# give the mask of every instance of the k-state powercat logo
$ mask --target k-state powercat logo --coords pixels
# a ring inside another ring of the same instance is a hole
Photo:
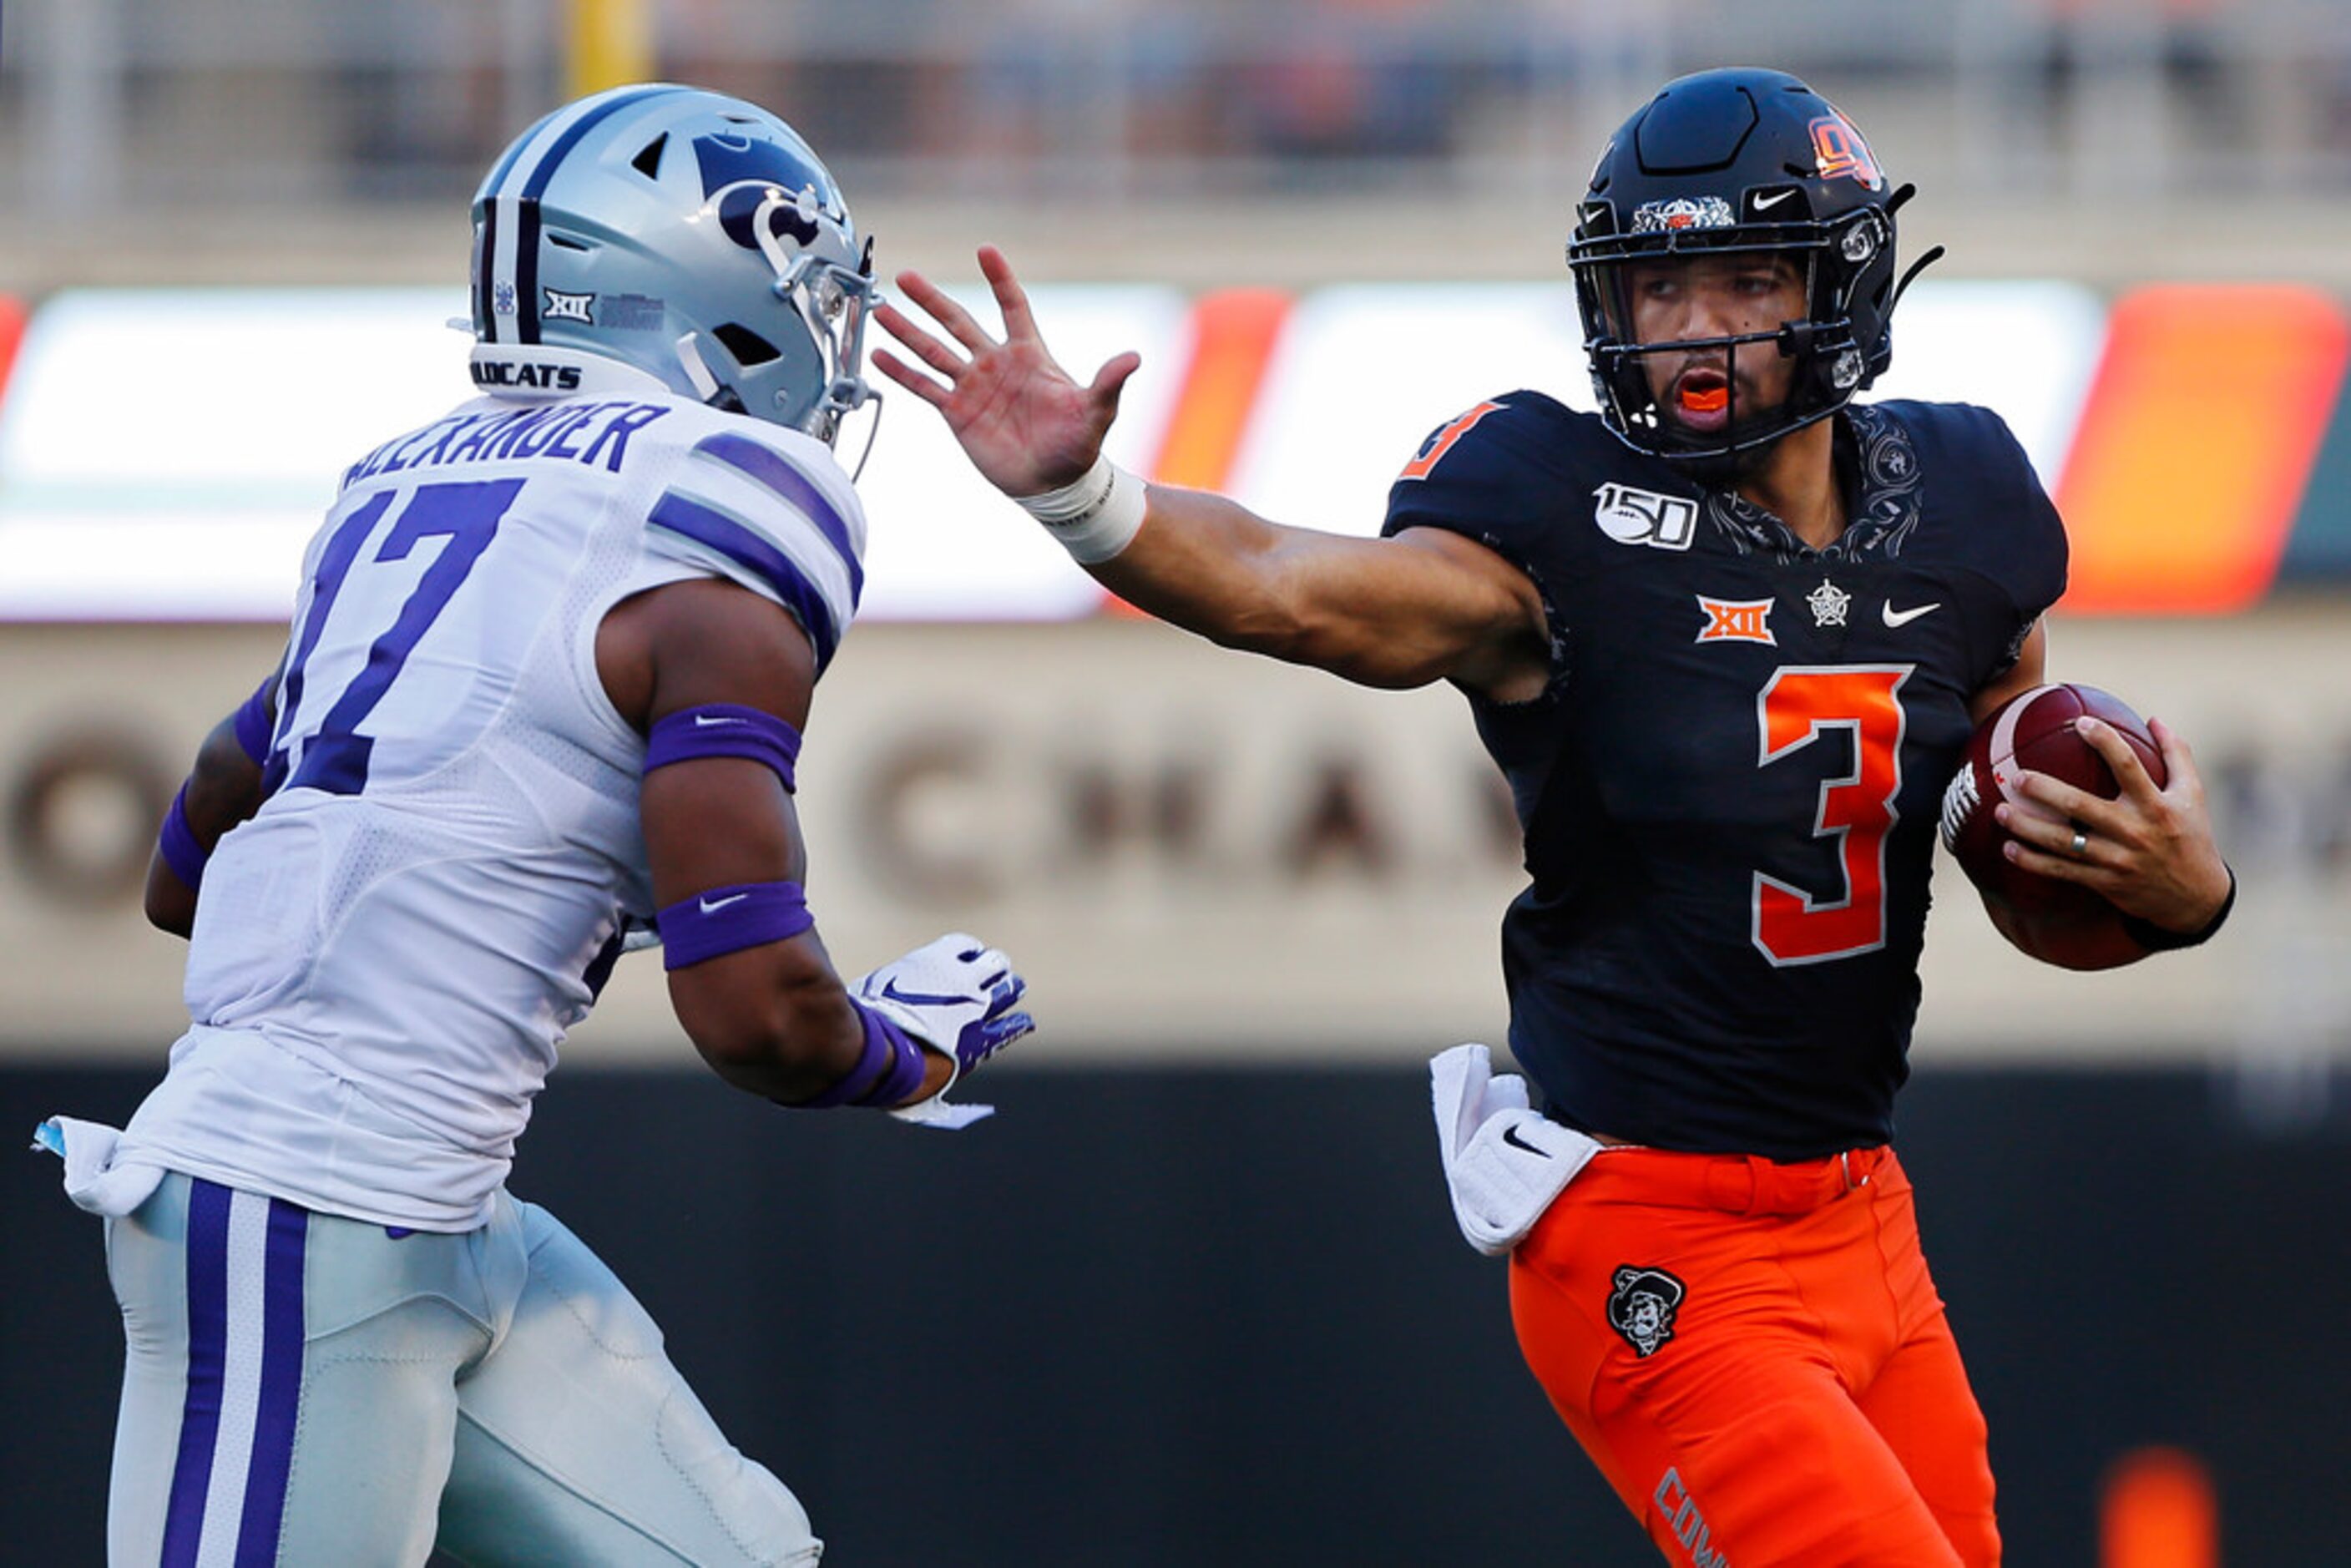
[[[1692,498],[1658,494],[1612,482],[1596,489],[1594,521],[1604,533],[1618,543],[1686,551],[1695,538],[1698,504]]]

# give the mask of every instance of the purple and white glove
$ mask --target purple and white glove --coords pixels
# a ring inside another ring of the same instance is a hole
[[[868,973],[852,988],[858,1004],[953,1060],[955,1071],[938,1094],[890,1112],[900,1120],[947,1129],[958,1128],[993,1113],[993,1106],[947,1103],[945,1091],[1006,1045],[1034,1030],[1033,1018],[1016,1009],[1027,983],[1012,970],[1008,956],[966,934],[953,932]]]

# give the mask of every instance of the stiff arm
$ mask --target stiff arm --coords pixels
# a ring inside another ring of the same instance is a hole
[[[1439,529],[1411,529],[1393,538],[1361,538],[1271,523],[1221,495],[1155,485],[1144,486],[1140,528],[1110,557],[1086,563],[1100,582],[1142,610],[1221,643],[1319,668],[1368,686],[1411,687],[1445,678],[1499,701],[1537,695],[1548,678],[1548,630],[1539,593],[1524,574],[1489,549]],[[1025,503],[1076,485],[1096,471],[1124,382],[1141,362],[1132,352],[1114,357],[1081,387],[1047,350],[1024,290],[999,250],[983,246],[978,258],[1005,323],[1001,342],[919,272],[900,273],[897,287],[935,323],[944,339],[893,304],[881,307],[876,317],[921,367],[882,349],[873,353],[876,369],[938,410],[976,468],[1003,493]]]

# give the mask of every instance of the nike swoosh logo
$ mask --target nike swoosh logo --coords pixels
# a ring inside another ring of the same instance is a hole
[[[716,900],[705,897],[699,901],[699,911],[705,915],[713,914],[732,904],[743,901],[750,895],[747,893],[740,893]]]
[[[1522,1139],[1516,1124],[1506,1128],[1502,1135],[1502,1142],[1545,1159],[1552,1158],[1550,1153]]]
[[[977,998],[966,995],[956,994],[937,995],[900,990],[893,980],[886,981],[882,992],[884,998],[910,1005],[924,1006],[941,1006],[974,1003]]]
[[[693,716],[695,727],[704,727],[742,725],[746,720],[733,716],[715,716],[697,714]]]
[[[1753,210],[1761,211],[1776,205],[1796,193],[1793,190],[1783,190],[1769,195],[1757,195],[1752,204]]]
[[[1889,600],[1882,605],[1882,620],[1887,628],[1899,628],[1939,608],[1939,601],[1931,602],[1898,612]]]

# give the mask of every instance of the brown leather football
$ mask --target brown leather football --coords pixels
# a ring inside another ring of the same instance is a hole
[[[2121,789],[2106,762],[2074,729],[2074,720],[2087,715],[2106,723],[2131,746],[2158,788],[2168,779],[2159,747],[2137,714],[2110,693],[2080,684],[2041,685],[2016,695],[1986,718],[1972,735],[1965,761],[1946,791],[1941,818],[1942,840],[1980,893],[1996,925],[2022,950],[2048,963],[2073,969],[2102,969],[2130,961],[2143,951],[2123,928],[2121,914],[2101,895],[2072,883],[2023,870],[2010,862],[2002,851],[2011,835],[1993,819],[1993,808],[2003,800],[2028,812],[2043,810],[2014,791],[2015,777],[2023,770],[2043,773],[2108,800]]]

